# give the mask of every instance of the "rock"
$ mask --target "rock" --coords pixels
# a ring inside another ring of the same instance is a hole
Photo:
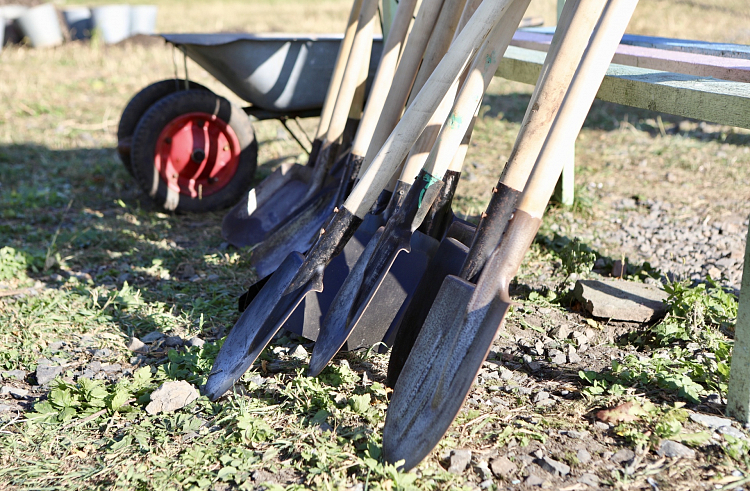
[[[591,461],[591,455],[585,448],[581,448],[577,451],[576,456],[581,464],[586,464]]]
[[[122,366],[119,364],[109,364],[105,365],[102,365],[100,370],[106,373],[114,373],[119,372],[122,370]]]
[[[27,375],[27,372],[23,370],[11,370],[9,371],[4,371],[0,373],[3,379],[14,379],[24,381]]]
[[[724,435],[729,435],[735,438],[748,439],[747,435],[740,430],[732,426],[723,426],[718,428],[718,432]]]
[[[192,385],[185,381],[173,381],[171,382],[166,382],[153,392],[150,397],[151,401],[146,407],[146,411],[150,414],[157,414],[161,412],[171,412],[186,406],[197,399],[199,396],[198,392]]]
[[[720,395],[715,393],[707,395],[706,397],[706,401],[705,402],[709,404],[722,404],[722,400]]]
[[[577,481],[581,483],[585,484],[593,488],[599,488],[599,478],[594,474],[589,473],[585,473],[580,476]]]
[[[632,461],[635,457],[635,453],[630,449],[625,448],[616,452],[610,459],[613,462],[620,464],[627,463],[628,461]]]
[[[95,372],[98,372],[102,370],[102,366],[101,362],[97,361],[93,361],[89,363],[87,368]]]
[[[133,352],[137,352],[142,353],[148,351],[148,349],[142,341],[136,337],[131,337],[127,345],[127,349]]]
[[[536,372],[540,370],[541,369],[541,365],[540,363],[536,361],[532,361],[527,364],[529,369],[533,372]]]
[[[569,430],[563,433],[570,438],[577,439],[582,439],[586,437],[590,434],[588,431],[583,431]]]
[[[45,385],[54,380],[57,376],[61,375],[63,371],[63,367],[59,366],[39,365],[37,368],[35,373],[38,385]]]
[[[489,479],[482,481],[479,485],[480,489],[487,489],[491,488],[494,484],[494,482],[490,479]]]
[[[65,341],[58,341],[51,343],[48,345],[48,349],[52,352],[56,352],[61,350],[65,345]]]
[[[294,350],[289,353],[290,358],[303,361],[308,359],[308,354],[304,347],[301,345],[297,345],[297,346]]]
[[[180,347],[184,344],[183,339],[179,336],[167,336],[165,340],[164,345],[167,347],[175,348]]]
[[[530,455],[537,459],[540,459],[544,457],[544,451],[541,449],[537,449],[532,452],[531,453]]]
[[[566,339],[570,335],[571,331],[570,327],[566,325],[561,325],[554,328],[549,332],[550,336],[559,339]]]
[[[663,440],[661,443],[657,452],[659,456],[675,458],[687,458],[694,459],[696,454],[694,450],[680,443],[669,440]]]
[[[4,395],[7,394],[11,395],[15,399],[25,399],[29,395],[29,391],[25,389],[8,386],[3,386],[0,390],[0,394]]]
[[[140,338],[142,342],[147,344],[151,344],[164,338],[166,336],[161,332],[157,331],[153,331]]]
[[[541,486],[545,482],[543,478],[534,474],[530,474],[524,481],[525,485],[530,486]]]
[[[615,260],[612,265],[611,276],[617,278],[623,278],[626,274],[626,264],[621,260]]]
[[[550,395],[548,392],[542,391],[537,392],[532,399],[532,403],[536,403],[549,399]]]
[[[476,466],[476,470],[477,470],[482,481],[491,480],[492,476],[492,473],[488,465],[487,461],[481,460]]]
[[[565,353],[561,351],[556,349],[551,349],[553,350],[549,350],[549,357],[551,362],[555,364],[565,364],[567,360]]]
[[[493,474],[497,477],[506,479],[517,471],[517,465],[504,456],[496,458],[490,460],[490,468]]]
[[[193,337],[187,341],[187,345],[191,347],[203,347],[205,343],[205,341],[198,337]]]
[[[722,427],[731,426],[732,422],[730,419],[699,413],[690,413],[690,419],[695,422],[703,425],[707,427],[715,430]]]
[[[555,460],[547,456],[537,460],[536,464],[549,473],[558,475],[565,476],[570,473],[570,467],[563,463]]]
[[[451,452],[450,457],[450,465],[448,471],[455,474],[461,474],[468,466],[471,460],[472,454],[471,450],[461,449],[456,449]]]
[[[18,410],[18,408],[14,406],[4,404],[0,404],[0,414],[7,412]]]
[[[666,307],[663,301],[667,298],[667,293],[654,286],[635,282],[612,280],[578,280],[574,289],[574,295],[582,304],[584,309],[595,317],[624,321],[639,322],[647,322],[661,317],[666,314]]]

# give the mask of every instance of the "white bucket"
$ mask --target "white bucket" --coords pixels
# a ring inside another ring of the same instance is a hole
[[[5,5],[0,7],[0,17],[4,17],[4,22],[0,24],[0,28],[3,32],[4,38],[4,42],[11,43],[19,43],[23,37],[18,27],[14,22],[29,8],[19,5]]]
[[[72,40],[87,39],[91,37],[92,25],[92,19],[91,10],[87,7],[71,7],[63,10],[63,15]]]
[[[133,5],[131,8],[131,35],[141,34],[150,35],[154,34],[155,30],[158,8],[154,5]]]
[[[17,22],[24,36],[28,38],[31,46],[36,48],[43,47],[56,46],[63,43],[63,37],[58,18],[57,12],[53,4],[50,3],[27,9],[17,20]]]
[[[95,7],[91,9],[92,14],[93,28],[101,34],[104,43],[109,44],[114,44],[124,40],[130,36],[130,13],[131,7],[128,5],[107,5],[105,6]]]

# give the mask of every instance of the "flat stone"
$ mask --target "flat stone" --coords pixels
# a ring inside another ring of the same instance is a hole
[[[587,431],[568,430],[564,434],[570,438],[577,439],[582,439],[588,436],[590,433]]]
[[[23,370],[10,370],[8,371],[4,371],[0,373],[3,379],[14,379],[24,381],[27,375],[27,372]]]
[[[530,486],[541,486],[545,482],[544,478],[534,474],[530,474],[524,481],[525,485]]]
[[[149,350],[146,346],[141,340],[136,337],[131,337],[127,345],[127,349],[133,352],[146,352]]]
[[[157,414],[163,412],[172,412],[188,405],[199,397],[198,391],[192,385],[185,381],[171,381],[163,384],[150,395],[151,402],[146,407],[146,411],[150,414]]]
[[[308,359],[308,354],[304,347],[301,345],[297,345],[297,346],[293,351],[288,354],[290,358],[303,361]]]
[[[153,331],[140,338],[143,343],[150,344],[160,340],[164,338],[166,336],[161,332],[157,331]]]
[[[535,461],[541,468],[550,473],[562,476],[565,476],[570,473],[570,467],[566,464],[555,460],[547,456],[542,458]]]
[[[690,413],[690,419],[695,422],[703,425],[714,430],[722,427],[731,426],[732,422],[730,419],[699,413]]]
[[[610,459],[613,462],[620,464],[625,463],[631,461],[635,458],[635,453],[630,449],[624,448],[626,449],[621,449],[614,454]]]
[[[591,455],[586,449],[582,448],[581,448],[577,451],[576,456],[581,464],[586,464],[591,461]]]
[[[29,391],[25,389],[9,386],[3,386],[0,390],[0,394],[4,395],[7,394],[11,395],[14,399],[25,399],[29,395]]]
[[[487,461],[481,460],[476,466],[476,470],[477,470],[482,481],[491,480],[493,475],[488,465]]]
[[[599,477],[594,474],[588,473],[584,473],[579,477],[577,481],[581,483],[585,484],[593,488],[599,488]]]
[[[95,358],[106,358],[110,357],[111,353],[109,349],[105,348],[101,349],[98,349],[94,351],[92,356]]]
[[[193,347],[203,347],[205,343],[206,342],[202,339],[198,337],[194,337],[187,341],[187,345]]]
[[[666,306],[663,301],[669,296],[660,288],[642,283],[613,280],[578,280],[574,289],[574,295],[581,303],[584,309],[594,317],[635,322],[646,322],[663,317],[666,313]]]
[[[460,474],[467,468],[471,461],[472,453],[470,450],[462,449],[456,449],[451,452],[450,457],[450,465],[448,471],[455,474]]]
[[[544,391],[540,391],[536,393],[532,399],[532,402],[536,403],[549,399],[550,395],[548,392]]]
[[[93,361],[89,363],[87,368],[95,372],[98,372],[102,370],[102,366],[101,362],[97,361]]]
[[[106,364],[108,365],[103,365],[101,366],[101,370],[106,373],[114,373],[119,372],[122,370],[122,366],[119,364]]]
[[[61,375],[63,371],[63,367],[59,366],[39,365],[37,368],[35,373],[38,385],[45,385],[54,380],[57,376]]]
[[[164,342],[165,346],[174,348],[182,346],[184,342],[182,338],[179,336],[167,336]]]
[[[732,426],[723,426],[718,428],[718,432],[724,435],[729,435],[735,438],[748,439],[747,435],[740,430]]]
[[[19,409],[15,406],[13,406],[4,404],[0,404],[0,413],[3,413],[12,411],[16,411]]]
[[[506,479],[517,471],[517,465],[504,456],[496,458],[490,460],[490,468],[493,474],[497,477]]]
[[[48,349],[52,352],[56,352],[61,350],[65,345],[65,341],[58,341],[51,343],[48,345]]]
[[[561,351],[556,349],[551,349],[553,350],[549,350],[549,355],[550,361],[554,364],[565,364],[567,360],[565,353]]]
[[[696,454],[694,450],[680,443],[669,440],[663,440],[661,443],[657,452],[661,456],[676,458],[695,458]]]

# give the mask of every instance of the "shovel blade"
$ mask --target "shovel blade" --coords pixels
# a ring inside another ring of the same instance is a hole
[[[287,164],[281,165],[270,175],[247,193],[241,202],[234,206],[224,218],[222,224],[222,235],[225,240],[236,247],[246,247],[262,242],[285,218],[292,214],[308,190],[311,168],[297,164]]]
[[[265,346],[271,339],[278,329],[268,328],[264,322],[273,312],[304,261],[304,257],[298,253],[289,255],[242,314],[229,333],[216,358],[204,389],[204,393],[212,400],[216,400],[228,390],[252,364]]]
[[[482,363],[485,359],[498,328],[511,304],[498,299],[474,311],[470,302],[476,286],[455,276],[448,276],[443,284],[441,290],[399,378],[390,403],[383,432],[383,450],[386,461],[393,463],[403,459],[405,470],[413,468],[433,449],[444,435],[455,418],[471,388]]]
[[[276,270],[289,254],[294,252],[303,253],[308,251],[317,237],[318,233],[334,207],[333,200],[337,190],[337,186],[327,186],[324,190],[301,207],[296,212],[290,219],[266,238],[253,252],[250,258],[250,262],[259,277],[268,276]]]

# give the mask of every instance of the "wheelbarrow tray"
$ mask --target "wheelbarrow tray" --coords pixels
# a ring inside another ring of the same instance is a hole
[[[284,34],[208,33],[204,34],[161,34],[165,40],[174,45],[242,99],[263,110],[284,114],[321,108],[323,104],[343,35],[313,34]],[[378,35],[373,42],[368,85],[374,75],[382,50],[382,38]]]

